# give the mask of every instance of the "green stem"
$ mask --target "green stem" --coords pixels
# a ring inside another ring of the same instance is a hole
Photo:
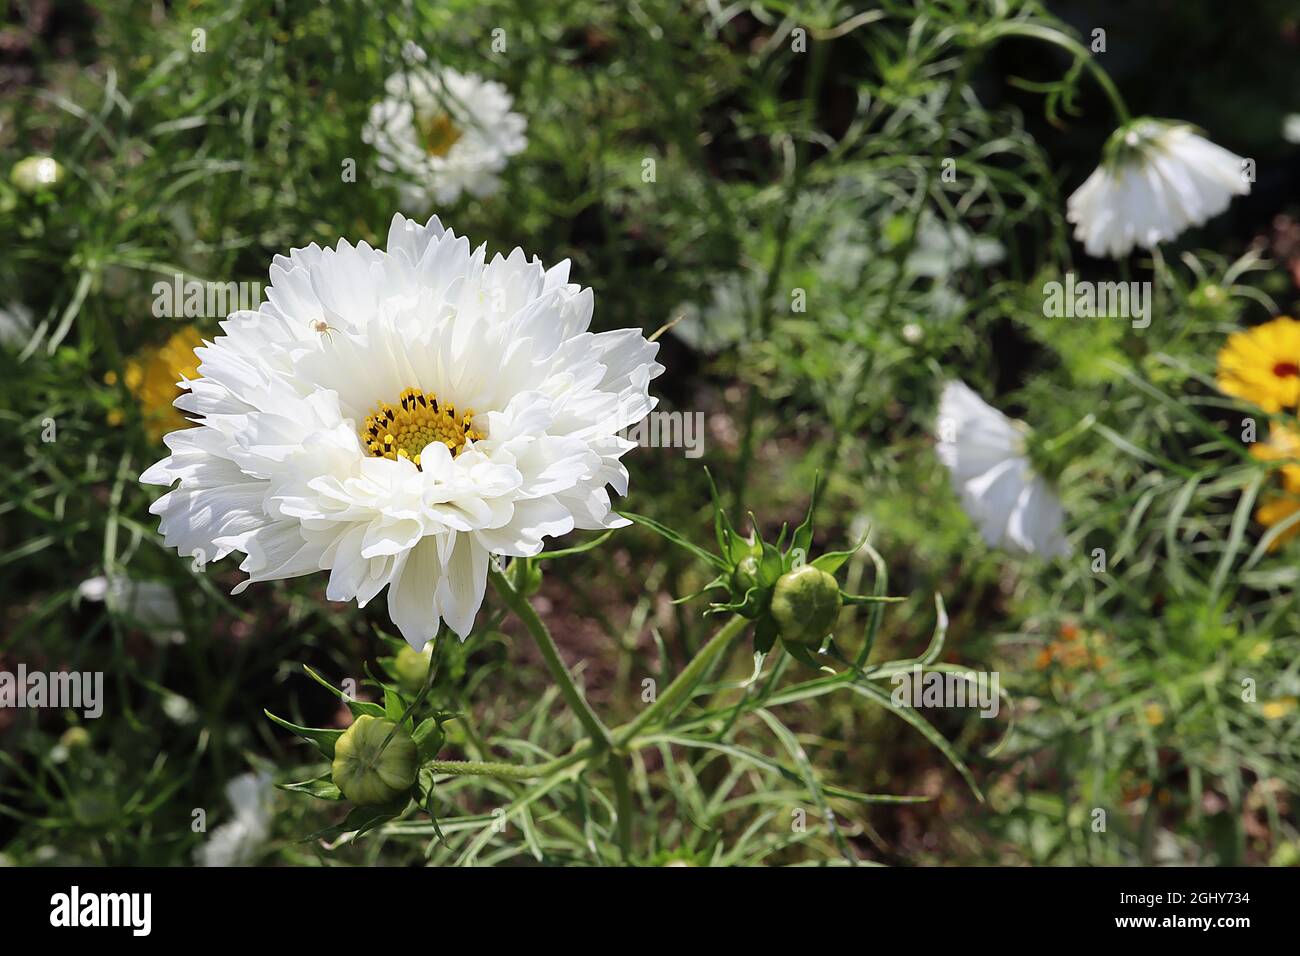
[[[642,730],[652,725],[662,717],[670,716],[687,698],[714,659],[745,629],[749,621],[741,616],[735,616],[720,628],[675,679],[654,702],[633,721],[617,729],[614,735],[614,746],[621,748],[627,744]]]
[[[684,702],[711,665],[750,622],[737,615],[720,628],[657,700],[636,719],[610,732],[590,710],[567,674],[547,630],[528,603],[500,572],[494,570],[489,572],[493,584],[506,602],[525,623],[536,640],[563,691],[567,686],[572,693],[570,703],[579,717],[588,712],[593,723],[592,741],[580,745],[564,756],[531,766],[522,766],[502,762],[439,760],[427,761],[422,767],[436,774],[455,776],[486,776],[513,781],[529,781],[547,777],[592,758],[602,751],[608,750],[607,768],[615,789],[617,836],[622,859],[627,863],[632,857],[634,807],[627,766],[628,754],[639,746],[638,733],[663,718],[667,718]]]
[[[1072,54],[1079,60],[1085,63],[1108,98],[1115,112],[1119,125],[1127,125],[1131,120],[1131,115],[1117,87],[1106,71],[1099,65],[1088,48],[1063,32],[1048,26],[1033,23],[1010,22],[995,25],[985,37],[990,41],[1006,36],[1021,36],[1039,40],[1059,46]]]
[[[508,606],[524,624],[538,647],[546,664],[567,702],[590,736],[597,750],[608,748],[612,742],[611,734],[582,695],[565,666],[549,630],[525,597],[517,591],[503,574],[495,569],[490,569],[489,577],[494,587]]]
[[[504,779],[525,781],[545,777],[589,758],[594,752],[592,745],[585,745],[564,757],[530,766],[509,764],[505,762],[437,760],[426,762],[423,767],[437,774],[456,776],[489,776]]]
[[[386,736],[379,749],[379,756],[383,754],[400,728],[404,727],[407,721],[425,700],[432,688],[437,671],[437,666],[443,641],[439,638],[435,638],[428,665],[427,671],[421,688],[416,697],[406,709],[394,726]]]
[[[624,863],[630,862],[633,842],[633,809],[632,796],[625,757],[621,752],[615,751],[609,754],[607,767],[615,789],[617,833],[621,856]]]
[[[1044,442],[1042,447],[1045,452],[1052,453],[1065,446],[1090,429],[1096,422],[1096,414],[1089,413],[1078,422],[1062,433]]]

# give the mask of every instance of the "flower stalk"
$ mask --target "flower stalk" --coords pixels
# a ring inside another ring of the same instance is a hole
[[[1131,122],[1132,117],[1118,88],[1104,68],[1097,62],[1088,48],[1064,32],[1046,25],[1028,22],[1010,21],[996,24],[983,39],[989,42],[1008,36],[1020,36],[1053,44],[1067,51],[1087,66],[1092,75],[1107,97],[1117,117],[1118,125],[1123,126]]]
[[[737,614],[721,627],[657,699],[633,721],[617,729],[614,735],[615,747],[624,747],[643,730],[670,716],[686,699],[712,663],[743,631],[749,622]]]
[[[519,765],[502,762],[482,761],[438,760],[427,761],[422,767],[436,774],[454,776],[488,776],[501,779],[527,781],[543,778],[584,761],[595,751],[591,744],[585,744],[565,756],[534,765]]]
[[[499,570],[491,567],[488,578],[507,605],[523,623],[539,649],[545,663],[570,707],[589,735],[597,749],[606,749],[613,743],[610,732],[587,702],[566,668],[549,630],[528,601]]]

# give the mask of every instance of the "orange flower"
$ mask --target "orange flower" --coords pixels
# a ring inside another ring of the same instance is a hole
[[[1224,393],[1247,400],[1270,412],[1300,404],[1300,323],[1288,317],[1278,317],[1272,321],[1231,334],[1218,355],[1218,386]]]
[[[1099,645],[1105,643],[1105,636],[1099,632],[1089,632],[1086,641],[1081,639],[1083,633],[1075,624],[1067,622],[1059,627],[1059,640],[1050,643],[1039,651],[1035,661],[1035,667],[1040,670],[1045,670],[1054,664],[1064,669],[1079,669],[1089,667],[1098,670],[1106,665],[1107,659],[1101,655],[1091,651],[1090,645]]]

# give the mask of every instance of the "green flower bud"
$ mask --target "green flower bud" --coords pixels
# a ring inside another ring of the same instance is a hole
[[[10,181],[21,191],[28,194],[55,188],[63,182],[65,175],[62,165],[51,157],[39,155],[32,155],[21,160],[12,167]]]
[[[733,592],[738,598],[743,597],[746,592],[759,583],[759,564],[756,556],[750,555],[741,560],[734,568],[732,574],[732,582]]]
[[[331,771],[334,783],[349,800],[362,805],[387,803],[410,789],[417,779],[418,757],[416,745],[407,731],[390,721],[363,714],[337,739]],[[381,753],[380,748],[396,726],[396,731],[388,745]]]
[[[841,607],[842,599],[839,587],[833,576],[808,563],[786,573],[776,583],[771,603],[771,613],[779,628],[783,639],[800,643],[811,643],[819,641],[832,629]]]
[[[78,793],[73,795],[69,801],[73,817],[78,823],[88,826],[97,827],[105,825],[116,819],[120,809],[109,797],[96,793]]]
[[[761,587],[759,560],[756,556],[750,555],[741,560],[733,569],[731,577],[731,596],[734,601],[742,601],[750,590],[755,587]],[[743,609],[740,613],[747,617],[752,618],[759,616],[762,612],[761,606],[767,595],[760,594],[759,608]]]
[[[393,667],[395,677],[402,690],[412,694],[418,693],[423,687],[428,675],[431,657],[432,643],[428,643],[423,651],[416,651],[408,645],[401,648],[394,660]]]
[[[69,751],[90,746],[91,742],[91,736],[85,728],[80,726],[74,726],[67,729],[60,738],[59,743]]]

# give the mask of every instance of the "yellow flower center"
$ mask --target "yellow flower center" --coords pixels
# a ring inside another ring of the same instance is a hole
[[[435,441],[443,442],[454,457],[462,452],[471,441],[484,439],[487,435],[473,426],[474,411],[468,408],[459,413],[451,403],[440,403],[435,395],[415,388],[407,388],[401,393],[397,407],[381,401],[366,419],[360,435],[368,455],[396,460],[403,458],[411,461],[419,468],[421,464],[420,455],[425,447]]]
[[[463,134],[447,113],[439,113],[418,118],[416,123],[422,144],[429,155],[436,157],[444,157],[461,138]]]

